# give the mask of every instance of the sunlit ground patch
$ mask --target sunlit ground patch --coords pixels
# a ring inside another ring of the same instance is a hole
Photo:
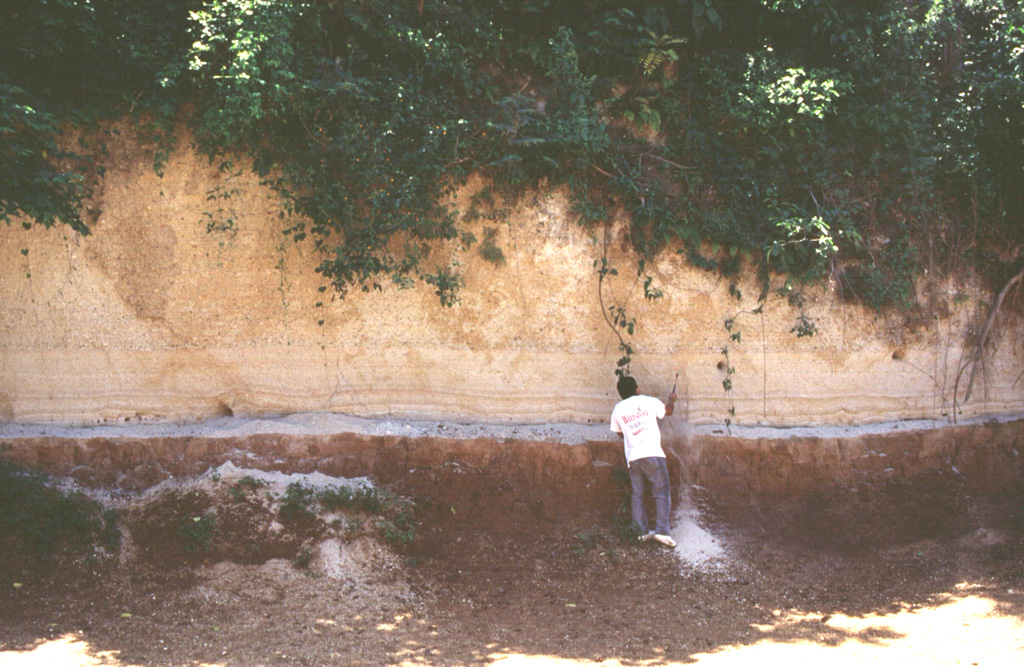
[[[0,651],[0,667],[140,667],[135,663],[124,662],[118,657],[119,651],[95,651],[88,642],[73,634],[66,634],[58,638],[43,642],[30,649],[19,651]],[[195,667],[222,667],[221,665],[213,663],[199,663]],[[182,663],[193,664],[190,660]]]
[[[829,616],[792,614],[780,614],[777,624],[757,627],[766,637],[753,645],[724,647],[714,652],[694,655],[695,664],[710,667],[727,667],[752,664],[773,664],[777,660],[786,662],[778,664],[827,664],[831,666],[879,664],[934,665],[1007,665],[1024,663],[1024,619],[1000,609],[998,602],[987,598],[968,594],[963,596],[951,595],[934,606],[915,608],[907,607],[890,614],[871,614],[861,617],[834,614]],[[795,626],[814,622],[821,626],[815,640],[803,639],[781,639],[776,636],[791,636]]]
[[[88,643],[74,634],[66,634],[58,638],[43,642],[30,649],[21,651],[0,651],[0,667],[54,667],[59,665],[63,667],[127,667],[127,663],[120,661],[117,656],[118,651],[94,651]]]
[[[752,643],[723,646],[713,651],[683,656],[666,656],[649,660],[609,659],[598,662],[547,655],[491,654],[491,667],[620,667],[626,664],[668,667],[688,665],[707,667],[746,667],[750,665],[827,665],[837,667],[888,664],[943,666],[1000,666],[1024,664],[1024,620],[995,600],[970,593],[967,585],[959,593],[947,596],[932,607],[905,607],[893,613],[856,616],[777,612],[777,622],[753,627],[762,637]]]

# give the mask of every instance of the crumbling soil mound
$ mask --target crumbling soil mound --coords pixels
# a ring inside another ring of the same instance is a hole
[[[158,567],[192,567],[224,562],[259,565],[275,559],[291,561],[299,568],[307,567],[315,550],[329,540],[352,543],[364,537],[377,538],[395,548],[402,548],[416,536],[412,502],[380,489],[366,479],[336,478],[321,474],[286,473],[239,468],[228,462],[195,479],[164,482],[139,496],[131,496],[120,503],[128,546],[120,558]]]

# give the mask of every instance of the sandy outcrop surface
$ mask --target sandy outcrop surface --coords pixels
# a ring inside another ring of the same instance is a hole
[[[1022,324],[1009,312],[1000,318],[971,398],[954,413],[954,386],[987,302],[976,281],[943,279],[939,269],[922,280],[922,312],[881,316],[844,302],[829,283],[805,288],[803,307],[772,290],[758,313],[760,285],[727,281],[694,268],[671,247],[647,267],[663,298],[646,301],[623,220],[608,220],[608,230],[581,228],[558,191],[526,199],[498,221],[464,223],[480,239],[489,226],[506,260],[498,266],[461,244],[435,248],[431,261],[456,266],[466,278],[459,305],[443,309],[429,287],[404,290],[386,283],[381,292],[334,297],[330,288],[321,294],[315,250],[284,237],[275,196],[248,173],[224,174],[182,145],[158,178],[151,160],[126,127],[107,141],[106,173],[89,208],[95,215],[91,237],[71,237],[66,231],[0,226],[0,422],[90,424],[163,421],[190,422],[228,415],[255,417],[295,413],[342,413],[364,417],[519,423],[602,424],[615,400],[613,370],[622,353],[602,308],[622,306],[636,322],[632,371],[646,392],[666,396],[677,373],[691,424],[840,425],[914,419],[945,421],[1024,412]],[[619,273],[606,281],[601,299],[595,261],[606,256]],[[817,335],[798,338],[793,330],[801,314],[815,323]],[[474,181],[460,192],[463,203],[485,184]]]

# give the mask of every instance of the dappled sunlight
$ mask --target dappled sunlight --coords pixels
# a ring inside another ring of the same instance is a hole
[[[0,667],[50,667],[58,665],[62,667],[128,667],[129,663],[124,663],[117,658],[119,651],[94,651],[87,642],[72,634],[65,634],[60,637],[42,642],[30,649],[22,650],[0,651]]]
[[[515,654],[499,654],[491,656],[494,661],[487,664],[493,667],[576,667],[581,665],[601,667],[620,667],[623,663],[617,659],[598,662],[566,659],[549,656],[531,656]],[[644,665],[649,663],[642,661],[630,661],[630,665]]]
[[[0,651],[0,667],[137,667],[137,663],[123,661],[118,658],[120,651],[95,651],[88,642],[69,632],[57,638],[41,642],[32,648],[24,650],[16,650]],[[220,663],[212,663],[200,662],[194,667],[225,667]]]
[[[792,613],[779,615],[778,623],[768,626],[756,626],[766,637],[751,645],[727,646],[715,651],[691,656],[695,664],[711,667],[727,667],[783,660],[802,664],[859,665],[883,660],[888,665],[904,660],[909,664],[947,665],[998,665],[1019,664],[1024,658],[1024,619],[1001,613],[993,599],[968,594],[963,596],[947,595],[933,606],[919,607],[904,605],[894,612],[856,617],[838,613],[830,615]]]
[[[531,655],[511,653],[492,653],[488,664],[493,667],[620,667],[625,664],[658,666],[693,665],[708,667],[742,667],[753,664],[827,664],[831,666],[882,664],[973,665],[1000,665],[1021,664],[1024,659],[1024,619],[1002,611],[993,599],[969,593],[970,586],[963,586],[960,593],[943,596],[936,604],[928,606],[903,605],[891,613],[874,613],[859,617],[838,613],[829,615],[776,611],[776,623],[752,626],[763,637],[753,643],[728,645],[705,653],[656,657],[640,660],[621,658],[599,660],[566,658],[549,655]]]
[[[387,622],[378,624],[376,629],[381,632],[393,632],[399,629],[403,622],[407,621],[412,619],[412,614],[405,613],[407,614],[399,614],[394,616],[394,622],[390,623]]]

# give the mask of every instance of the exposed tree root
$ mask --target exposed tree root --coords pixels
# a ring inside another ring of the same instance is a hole
[[[1006,296],[1024,277],[1024,265],[1021,270],[1008,280],[998,294],[990,310],[979,336],[974,350],[958,371],[953,393],[954,399],[953,412],[954,424],[956,420],[958,404],[962,402],[958,401],[958,394],[961,377],[969,366],[971,369],[962,403],[967,403],[971,397],[978,369],[982,364],[985,346],[1000,308]]]

